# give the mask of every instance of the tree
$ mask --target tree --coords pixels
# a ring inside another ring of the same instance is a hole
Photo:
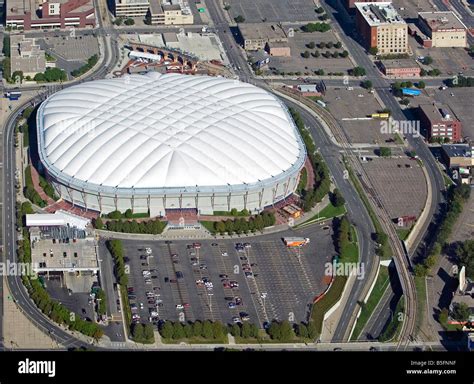
[[[468,320],[470,315],[470,311],[469,307],[466,303],[462,302],[460,303],[456,303],[453,308],[452,315],[453,319],[459,321],[466,321]]]
[[[17,70],[12,73],[12,80],[16,83],[22,83],[24,76],[23,77],[23,72]]]
[[[307,48],[312,49],[314,49],[316,45],[315,42],[311,41],[311,42],[307,44]]]
[[[195,321],[193,324],[193,333],[194,337],[200,337],[202,336],[202,332],[203,326],[202,322],[198,321]]]
[[[294,337],[294,335],[292,327],[290,323],[286,320],[284,320],[280,325],[280,340],[284,342],[286,342],[292,340]]]
[[[238,16],[234,18],[234,21],[237,23],[241,23],[245,22],[245,18],[241,15],[238,15]]]
[[[202,331],[201,336],[206,339],[212,339],[213,337],[213,330],[211,322],[208,320],[207,320],[203,322],[202,327]]]
[[[143,328],[142,324],[138,323],[133,325],[132,332],[133,339],[136,341],[143,341],[144,339],[144,335]]]
[[[225,3],[224,10],[229,11],[231,9],[231,5],[227,4],[226,5]]]
[[[320,14],[324,13],[324,9],[321,7],[317,7],[315,10],[316,13]]]
[[[280,340],[281,336],[280,324],[278,322],[274,321],[273,321],[268,329],[268,333],[273,340]]]
[[[231,327],[230,332],[232,336],[236,337],[240,337],[241,335],[241,329],[239,325],[237,324],[233,324]]]
[[[435,255],[431,255],[426,258],[425,263],[424,263],[427,269],[431,269],[432,268],[436,265],[437,259]]]
[[[311,57],[310,56],[310,52],[306,50],[306,51],[302,53],[302,57],[307,58]]]
[[[184,331],[183,326],[180,322],[175,322],[173,326],[173,334],[172,338],[175,340],[183,339],[186,336]]]
[[[427,86],[426,85],[424,81],[419,81],[417,84],[417,88],[422,89],[423,89]]]
[[[216,321],[212,323],[212,330],[214,339],[219,340],[223,338],[224,336],[224,328],[221,322],[217,321]]]
[[[99,217],[97,217],[94,221],[94,227],[97,229],[103,229],[104,226],[103,223],[102,219]]]
[[[425,56],[424,60],[423,58],[423,62],[425,65],[429,65],[433,63],[433,58],[430,56]]]
[[[127,18],[124,22],[125,25],[130,26],[135,24],[134,20],[131,18]]]
[[[146,323],[143,328],[144,337],[147,343],[154,343],[155,340],[154,335],[154,331],[152,326],[150,323]]]
[[[304,338],[308,338],[309,336],[308,330],[307,326],[303,323],[302,323],[297,326],[297,332],[298,336]]]
[[[404,98],[399,102],[403,105],[408,106],[410,104],[410,100],[408,98]]]
[[[334,206],[339,207],[344,205],[345,204],[345,200],[338,188],[335,188],[330,197],[331,197],[331,202]]]
[[[334,46],[334,47],[338,49],[342,48],[342,43],[339,41],[335,43]]]
[[[218,221],[220,222],[216,222],[214,225],[215,230],[221,234],[224,234],[226,231],[226,226],[224,222],[222,221]]]
[[[230,234],[232,234],[234,230],[234,222],[231,220],[229,219],[225,221],[225,227],[226,231]]]
[[[321,41],[318,45],[317,44],[318,48],[322,49],[325,48],[325,43]]]
[[[339,55],[342,55],[340,56],[344,58],[348,57],[349,53],[347,50],[345,50]]]
[[[122,25],[123,21],[123,18],[121,17],[119,17],[114,20],[114,24],[118,26]]]
[[[312,56],[316,58],[320,57],[320,52],[317,50],[316,50],[310,54],[312,55]]]
[[[380,147],[379,150],[379,155],[382,157],[390,157],[391,155],[391,149],[386,147]]]
[[[427,273],[426,267],[425,266],[421,264],[417,264],[416,266],[415,264],[414,270],[415,276],[420,277],[425,277]]]
[[[430,70],[428,73],[429,76],[431,76],[435,77],[440,75],[441,73],[441,71],[440,70],[435,68],[435,69]]]
[[[370,47],[369,50],[369,54],[373,55],[373,56],[377,55],[378,51],[378,48],[376,47]]]
[[[362,76],[363,76],[367,73],[366,72],[365,68],[358,66],[359,67],[354,67],[354,68],[350,70],[350,74],[357,77]]]
[[[368,80],[366,80],[361,83],[361,86],[366,89],[372,89],[373,86],[372,81]]]
[[[183,330],[186,338],[188,338],[188,339],[193,337],[193,329],[191,324],[188,323],[183,326]]]
[[[245,322],[242,324],[241,333],[242,337],[245,338],[250,338],[251,336],[251,328],[249,323]]]
[[[330,41],[325,44],[326,48],[331,49],[333,47],[333,43]]]
[[[338,58],[339,57],[339,53],[336,51],[332,53],[332,57],[334,58]]]

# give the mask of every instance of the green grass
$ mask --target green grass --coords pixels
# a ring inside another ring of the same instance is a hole
[[[23,140],[23,147],[29,147],[29,129],[27,124],[26,124],[22,126]]]
[[[295,226],[295,228],[315,222],[329,219],[335,217],[340,216],[347,212],[345,206],[336,207],[330,203],[325,207],[321,210],[321,211],[302,223]]]
[[[419,277],[415,276],[415,282],[417,298],[417,304],[416,327],[416,332],[421,328],[423,321],[424,315],[426,308],[426,290],[425,277]]]
[[[120,286],[120,291],[122,302],[122,308],[124,315],[126,323],[126,327],[127,332],[130,332],[131,318],[131,310],[128,298],[128,293],[127,286]]]
[[[200,221],[200,224],[210,232],[213,234],[217,233],[216,232],[214,228],[214,221]]]
[[[313,305],[311,313],[311,321],[314,321],[319,336],[322,332],[322,328],[324,316],[327,311],[341,298],[345,285],[347,281],[347,276],[336,276],[332,285],[330,289],[322,299]]]
[[[447,176],[443,171],[442,173],[444,181],[445,187],[448,187],[452,185],[453,183],[453,182],[449,176]]]
[[[383,331],[379,337],[379,342],[386,342],[396,340],[401,329],[403,322],[404,316],[403,314],[400,321],[399,313],[404,314],[404,298],[405,297],[401,296],[398,302],[394,313],[389,324],[387,326]]]
[[[353,332],[350,340],[357,340],[359,336],[369,319],[390,283],[389,278],[388,267],[380,266],[379,274],[378,274],[376,282],[372,291],[367,301],[363,306],[359,318],[358,318]]]
[[[410,229],[406,229],[404,228],[402,229],[397,229],[397,234],[400,240],[402,240],[402,241],[407,239],[411,231],[411,227]]]

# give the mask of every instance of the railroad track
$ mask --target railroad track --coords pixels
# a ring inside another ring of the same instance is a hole
[[[401,347],[405,348],[412,339],[416,325],[417,305],[415,281],[410,271],[411,267],[404,248],[396,232],[387,210],[382,202],[378,197],[358,157],[354,153],[349,143],[347,136],[333,116],[318,104],[280,88],[278,90],[283,93],[296,99],[316,112],[330,128],[332,133],[338,142],[347,165],[349,165],[359,180],[361,185],[365,192],[375,214],[378,218],[383,231],[387,234],[390,245],[394,253],[394,261],[401,283],[402,288],[405,298],[405,305],[402,328],[400,332],[397,350]]]

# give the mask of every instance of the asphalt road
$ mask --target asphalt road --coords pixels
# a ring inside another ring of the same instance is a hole
[[[3,169],[3,210],[2,221],[3,219],[2,237],[4,248],[5,261],[16,262],[16,245],[17,235],[15,227],[15,198],[14,174],[16,168],[15,161],[14,138],[14,130],[16,120],[26,106],[39,103],[47,96],[49,92],[45,92],[29,102],[21,104],[9,117],[5,125],[3,133],[3,156],[4,160]],[[66,348],[83,346],[88,347],[91,346],[75,337],[47,319],[31,300],[23,284],[20,276],[14,276],[8,275],[7,280],[13,298],[20,309],[38,329],[51,336],[58,344],[62,345]],[[105,65],[100,67],[95,73],[91,73],[80,81],[84,81],[103,77],[108,71],[109,63],[114,63],[118,60],[119,54],[117,46],[109,43],[105,44],[104,57],[104,61]],[[75,82],[58,86],[61,88],[65,88],[75,84]],[[59,87],[55,86],[54,91]],[[45,89],[49,91],[50,87]]]

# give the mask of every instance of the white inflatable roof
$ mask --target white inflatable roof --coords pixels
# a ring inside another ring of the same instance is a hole
[[[216,77],[150,73],[83,83],[58,92],[47,100],[39,111],[38,122],[40,151],[46,167],[53,167],[67,177],[98,185],[119,188],[160,188],[190,186],[214,186],[253,183],[271,178],[291,168],[304,151],[301,140],[286,110],[274,96],[259,88],[242,82]]]

